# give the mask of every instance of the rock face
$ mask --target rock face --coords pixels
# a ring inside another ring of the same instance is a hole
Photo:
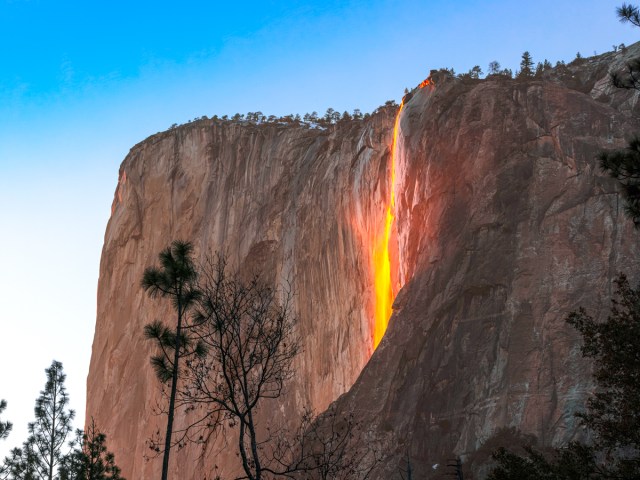
[[[152,478],[162,462],[144,460],[146,440],[166,421],[152,413],[159,398],[159,386],[148,361],[153,347],[142,338],[142,326],[157,318],[172,318],[168,303],[147,298],[139,285],[145,267],[157,264],[157,254],[174,239],[190,239],[202,258],[208,253],[225,251],[233,268],[267,273],[276,284],[291,282],[303,351],[296,361],[297,380],[274,414],[278,417],[309,407],[319,413],[351,386],[371,355],[372,296],[367,235],[378,227],[383,216],[389,149],[395,109],[390,107],[367,122],[348,122],[330,131],[279,125],[243,125],[204,120],[150,138],[133,148],[122,165],[102,255],[98,295],[98,317],[88,384],[87,418],[93,416],[106,433],[126,478]],[[172,478],[197,478],[194,472],[210,474],[198,461],[199,450],[192,447],[174,455]]]
[[[104,431],[126,478],[153,478],[161,467],[158,459],[145,460],[145,441],[165,422],[152,412],[161,395],[149,361],[152,346],[142,338],[142,325],[171,314],[168,304],[146,298],[139,284],[144,268],[156,263],[157,253],[175,239],[192,239],[200,257],[211,251],[224,251],[240,271],[264,271],[277,283],[290,282],[296,294],[295,307],[304,352],[296,360],[297,378],[282,401],[263,410],[263,422],[286,423],[306,406],[321,411],[337,398],[337,409],[354,412],[372,437],[384,443],[388,457],[375,476],[386,479],[408,453],[419,476],[442,475],[430,467],[453,454],[468,456],[500,427],[515,426],[549,444],[560,444],[577,434],[573,412],[582,405],[590,385],[576,333],[564,324],[565,314],[581,305],[597,316],[607,315],[613,279],[619,271],[638,271],[638,244],[631,223],[625,218],[615,182],[599,173],[595,156],[599,150],[624,146],[626,136],[639,129],[635,94],[610,88],[606,73],[639,52],[636,45],[624,54],[606,54],[534,79],[514,80],[498,77],[477,81],[434,77],[435,87],[419,89],[407,100],[401,116],[396,159],[396,213],[392,243],[392,269],[402,288],[396,299],[388,331],[373,356],[371,244],[385,218],[395,108],[382,109],[366,121],[343,122],[326,130],[287,125],[255,125],[203,120],[151,137],[133,148],[123,163],[103,249],[98,292],[98,313],[88,385],[87,417],[93,416]],[[215,458],[201,458],[197,449],[188,447],[172,455],[172,478],[211,478],[214,462],[226,476],[234,473],[235,456],[220,439]]]

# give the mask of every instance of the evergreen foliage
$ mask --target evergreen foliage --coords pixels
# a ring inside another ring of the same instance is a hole
[[[640,12],[637,6],[634,6],[630,4],[622,3],[624,4],[616,9],[618,17],[622,23],[628,22],[636,26],[640,27]]]
[[[159,254],[160,267],[150,267],[145,270],[141,284],[151,298],[169,298],[176,313],[175,326],[169,327],[159,320],[146,325],[144,329],[145,337],[155,342],[160,352],[151,358],[151,363],[159,380],[164,384],[168,384],[170,389],[166,432],[164,440],[162,480],[167,480],[169,458],[172,445],[173,424],[177,387],[180,369],[180,359],[192,355],[201,356],[205,353],[203,343],[193,339],[190,333],[193,327],[188,321],[188,313],[200,297],[200,293],[197,287],[197,272],[192,258],[193,248],[189,242],[175,241]],[[160,451],[159,447],[155,446],[156,451]]]
[[[41,477],[36,468],[36,455],[32,448],[32,445],[26,442],[23,448],[16,448],[12,449],[8,457],[5,457],[2,467],[0,467],[0,479],[5,480],[40,480],[47,477]]]
[[[568,315],[567,322],[581,333],[583,340],[582,352],[584,357],[592,359],[595,366],[594,379],[598,389],[589,400],[586,412],[577,414],[583,425],[591,433],[592,441],[588,444],[573,441],[565,448],[557,449],[547,456],[531,447],[526,448],[526,455],[520,455],[502,448],[497,451],[494,457],[498,464],[487,480],[544,479],[562,480],[595,479],[619,479],[640,480],[640,287],[633,289],[623,274],[616,281],[616,292],[612,302],[611,313],[605,322],[598,322],[582,308]]]
[[[520,70],[517,75],[518,78],[526,77],[530,77],[534,74],[533,69],[534,63],[530,54],[527,50],[522,55],[520,66]]]
[[[72,451],[66,456],[61,464],[60,471],[60,480],[126,480],[120,476],[120,470],[115,463],[115,458],[113,454],[107,451],[106,442],[106,435],[97,428],[92,417],[91,423],[86,432],[79,430],[76,431],[76,438],[72,445]]]
[[[0,440],[3,439],[7,438],[12,428],[12,424],[10,422],[6,421],[0,421]],[[5,400],[0,400],[0,414],[6,409],[7,403]]]
[[[67,409],[69,400],[64,383],[66,376],[63,372],[62,364],[54,360],[49,368],[45,369],[47,380],[45,387],[37,399],[34,411],[36,420],[28,425],[29,438],[25,444],[26,458],[34,460],[34,468],[40,478],[50,480],[54,479],[54,472],[62,457],[61,451],[66,439],[72,428],[71,422],[75,415],[75,411]]]
[[[636,472],[636,477],[640,478],[640,287],[633,289],[625,275],[620,275],[616,282],[616,294],[612,301],[611,313],[606,322],[597,322],[582,309],[576,312],[571,313],[567,321],[581,333],[584,343],[582,350],[583,356],[593,359],[595,365],[594,378],[598,388],[588,402],[588,412],[577,414],[585,426],[594,433],[594,448],[604,453],[607,459],[608,468],[625,478],[630,478],[631,473]]]
[[[58,468],[64,457],[62,450],[66,439],[71,430],[71,422],[74,417],[74,411],[68,409],[68,398],[64,384],[66,377],[61,363],[54,360],[49,368],[45,369],[47,380],[45,387],[36,400],[35,412],[35,421],[28,425],[29,437],[23,444],[22,448],[14,448],[5,459],[0,470],[0,480],[50,480],[57,479]]]
[[[621,184],[625,202],[625,209],[637,228],[640,228],[640,137],[636,136],[629,141],[626,149],[599,153],[600,167]],[[636,58],[628,62],[626,76],[619,73],[612,73],[611,77],[613,85],[619,88],[640,90],[640,59]],[[640,12],[637,7],[628,4],[624,4],[616,10],[621,22],[629,22],[636,26],[640,26]]]
[[[501,70],[501,66],[499,62],[495,60],[489,63],[488,72],[489,75],[495,75],[500,74]]]
[[[483,74],[483,73],[480,66],[477,65],[473,67],[466,73],[460,75],[460,78],[475,79],[480,79]]]
[[[627,70],[624,75],[618,72],[611,73],[611,76],[613,85],[619,88],[640,90],[640,58],[631,59],[627,64]],[[635,26],[640,27],[640,11],[637,7],[626,3],[616,9],[619,20],[623,23],[630,23]],[[623,43],[618,47],[623,52],[625,48]]]
[[[629,141],[628,145],[625,149],[608,152],[601,152],[599,155],[601,169],[617,180],[621,185],[625,202],[625,210],[634,223],[635,227],[640,229],[640,137],[636,136]]]

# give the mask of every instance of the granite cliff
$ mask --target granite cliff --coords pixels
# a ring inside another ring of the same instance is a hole
[[[611,88],[607,73],[640,52],[638,45],[623,53],[607,54],[521,81],[497,76],[481,81],[455,79],[434,73],[433,84],[407,95],[398,123],[397,145],[392,149],[396,107],[381,108],[367,120],[341,122],[326,129],[290,124],[258,124],[201,120],[153,136],[134,147],[122,164],[101,260],[96,328],[89,376],[87,412],[104,430],[127,479],[155,477],[161,462],[145,459],[145,442],[163,421],[152,413],[160,391],[148,360],[152,346],[142,339],[142,325],[169,312],[168,306],[147,298],[139,285],[143,270],[173,238],[193,240],[200,258],[212,251],[225,251],[234,267],[242,271],[264,271],[274,283],[290,282],[296,294],[294,307],[304,351],[296,361],[297,377],[280,403],[266,407],[263,417],[282,424],[308,405],[320,413],[333,401],[340,411],[354,411],[370,437],[381,440],[389,459],[380,466],[375,478],[387,478],[408,453],[422,476],[443,474],[431,466],[453,454],[469,456],[500,427],[513,426],[536,435],[546,444],[560,444],[576,435],[574,415],[590,389],[589,372],[580,356],[578,336],[563,322],[567,312],[581,305],[596,315],[606,316],[613,279],[619,271],[638,271],[638,246],[631,223],[625,218],[615,182],[599,173],[595,156],[598,150],[624,146],[626,137],[640,128],[636,94]],[[372,249],[384,221],[390,192],[395,191],[395,218],[391,232],[391,286],[397,292],[388,331],[373,353],[374,290]],[[236,456],[219,440],[215,458],[201,458],[197,449],[186,447],[172,456],[172,478],[210,478],[213,463],[229,475]],[[390,182],[392,161],[396,165],[392,191]]]

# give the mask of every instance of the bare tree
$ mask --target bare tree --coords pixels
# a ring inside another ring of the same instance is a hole
[[[259,480],[272,471],[264,462],[263,445],[271,439],[260,438],[256,426],[256,412],[266,399],[276,399],[282,395],[286,382],[293,374],[292,361],[299,351],[299,344],[294,332],[295,319],[291,312],[292,293],[284,289],[275,289],[263,283],[257,275],[247,282],[228,272],[225,259],[220,256],[208,261],[201,272],[200,289],[202,296],[196,319],[198,334],[207,351],[207,356],[190,358],[187,362],[188,379],[181,394],[182,402],[203,413],[196,427],[202,429],[200,437],[204,442],[217,427],[238,426],[238,448],[245,479]]]
[[[257,413],[266,400],[281,398],[288,381],[294,373],[292,363],[300,348],[295,331],[296,318],[292,314],[292,294],[289,288],[272,288],[256,275],[247,280],[229,272],[225,258],[220,255],[207,260],[199,272],[200,301],[192,323],[207,355],[190,357],[186,362],[177,404],[191,412],[191,421],[185,432],[185,438],[206,445],[215,434],[227,428],[238,428],[237,449],[243,473],[238,479],[259,480],[269,478],[353,480],[366,480],[381,458],[371,442],[361,442],[361,429],[353,414],[339,416],[332,409],[317,418],[307,412],[303,415],[298,429],[293,434],[284,428],[273,429],[270,425],[258,432]]]
[[[290,440],[285,437],[278,436],[271,453],[274,463],[279,467],[280,476],[297,479],[340,480],[365,480],[369,478],[373,470],[381,461],[380,453],[375,443],[364,441],[361,425],[353,413],[341,415],[332,407],[317,418],[309,412],[304,413],[298,433]]]

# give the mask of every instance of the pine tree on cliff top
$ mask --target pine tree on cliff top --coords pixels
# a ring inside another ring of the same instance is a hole
[[[520,70],[517,75],[518,78],[527,77],[531,77],[534,73],[533,71],[534,63],[530,54],[527,50],[522,55],[520,66]]]
[[[167,412],[167,424],[164,442],[162,474],[162,480],[167,480],[170,451],[173,445],[172,441],[174,414],[175,415],[177,387],[180,375],[180,358],[191,355],[203,355],[204,348],[201,342],[194,342],[189,334],[191,327],[188,323],[188,314],[201,295],[197,287],[197,273],[192,257],[193,246],[189,242],[175,241],[159,254],[160,268],[150,267],[145,270],[141,284],[145,291],[153,298],[158,297],[170,299],[176,315],[174,327],[170,327],[157,320],[145,326],[144,333],[146,338],[154,340],[160,352],[151,358],[151,363],[162,385],[168,384],[170,391]],[[161,448],[152,445],[158,452]]]

